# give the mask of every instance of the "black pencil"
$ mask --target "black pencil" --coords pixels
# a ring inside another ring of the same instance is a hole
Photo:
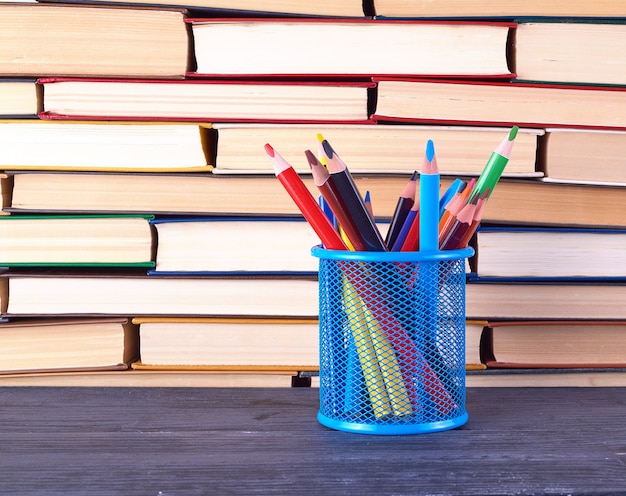
[[[385,241],[386,244],[389,249],[393,246],[403,226],[405,220],[414,203],[417,186],[417,179],[419,176],[419,172],[415,171],[407,184],[401,193],[398,199]]]
[[[335,190],[343,201],[343,203],[353,222],[357,226],[362,239],[366,246],[368,251],[387,251],[387,247],[373,219],[365,205],[364,201],[359,192],[346,165],[337,155],[326,139],[322,141],[323,150],[327,157],[327,167],[329,174],[329,181],[331,181]]]

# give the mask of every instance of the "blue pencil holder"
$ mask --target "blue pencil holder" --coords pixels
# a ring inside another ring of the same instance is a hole
[[[473,254],[472,248],[429,253],[415,252],[356,252],[333,250],[314,247],[311,254],[319,259],[320,399],[320,406],[317,418],[322,425],[336,430],[367,434],[390,435],[419,434],[456,428],[466,423],[469,417],[465,409],[465,309],[466,259]]]

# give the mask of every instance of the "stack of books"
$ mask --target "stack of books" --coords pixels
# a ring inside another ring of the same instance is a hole
[[[457,177],[476,177],[510,125],[520,126],[511,158],[482,216],[485,229],[478,231],[467,290],[467,362],[469,368],[539,366],[623,367],[626,358],[589,349],[589,337],[604,329],[611,349],[622,350],[620,326],[603,324],[626,319],[622,306],[626,283],[617,255],[626,219],[622,204],[626,173],[622,158],[626,149],[626,65],[621,47],[626,39],[626,8],[616,0],[602,3],[562,2],[412,2],[397,0],[303,2],[187,0],[178,5],[137,2],[0,4],[0,41],[8,49],[0,55],[0,179],[2,206],[0,246],[1,290],[0,356],[13,356],[0,369],[8,374],[94,369],[260,372],[290,375],[317,371],[317,266],[309,248],[320,243],[274,175],[263,145],[269,143],[296,169],[313,195],[319,195],[303,150],[316,150],[319,133],[329,140],[350,169],[361,193],[369,192],[375,217],[382,225],[392,217],[399,193],[422,161],[425,142],[434,140],[444,189]],[[506,355],[500,343],[511,333],[531,346],[525,357]],[[536,351],[553,345],[575,352],[539,361]],[[559,329],[560,344],[547,344],[536,336],[556,335]],[[511,236],[491,246],[486,243],[497,236]],[[566,346],[570,337],[586,346]]]

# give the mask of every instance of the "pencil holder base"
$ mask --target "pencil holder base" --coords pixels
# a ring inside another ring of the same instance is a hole
[[[356,422],[340,421],[329,418],[320,413],[317,414],[317,419],[320,424],[331,429],[346,432],[362,434],[385,435],[409,435],[429,433],[455,429],[464,425],[469,420],[469,416],[466,412],[460,416],[454,419],[443,421],[424,423],[396,425],[380,423],[378,424],[367,424]]]
[[[465,404],[465,259],[472,254],[472,249],[437,252],[428,254],[417,252],[346,252],[313,248],[312,253],[319,258],[320,394],[320,407],[317,418],[322,425],[336,430],[366,434],[393,435],[418,434],[453,429],[465,424],[468,419]]]

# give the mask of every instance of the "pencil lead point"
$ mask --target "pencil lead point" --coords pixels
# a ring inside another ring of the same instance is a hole
[[[432,162],[435,154],[434,144],[432,140],[429,139],[427,142],[426,151],[426,157],[429,162]]]
[[[274,157],[275,155],[275,153],[273,148],[268,142],[264,147],[266,152],[270,157]]]
[[[324,139],[323,135],[321,133],[317,133],[316,136],[316,137],[320,143],[323,143]]]
[[[305,155],[310,166],[311,168],[312,166],[320,164],[320,163],[316,156],[309,150],[305,150]]]
[[[325,153],[329,158],[332,158],[334,154],[334,151],[330,144],[329,144],[327,140],[324,140],[321,142]]]
[[[519,129],[519,127],[515,125],[512,128],[510,131],[508,139],[509,141],[513,141],[515,139]]]

